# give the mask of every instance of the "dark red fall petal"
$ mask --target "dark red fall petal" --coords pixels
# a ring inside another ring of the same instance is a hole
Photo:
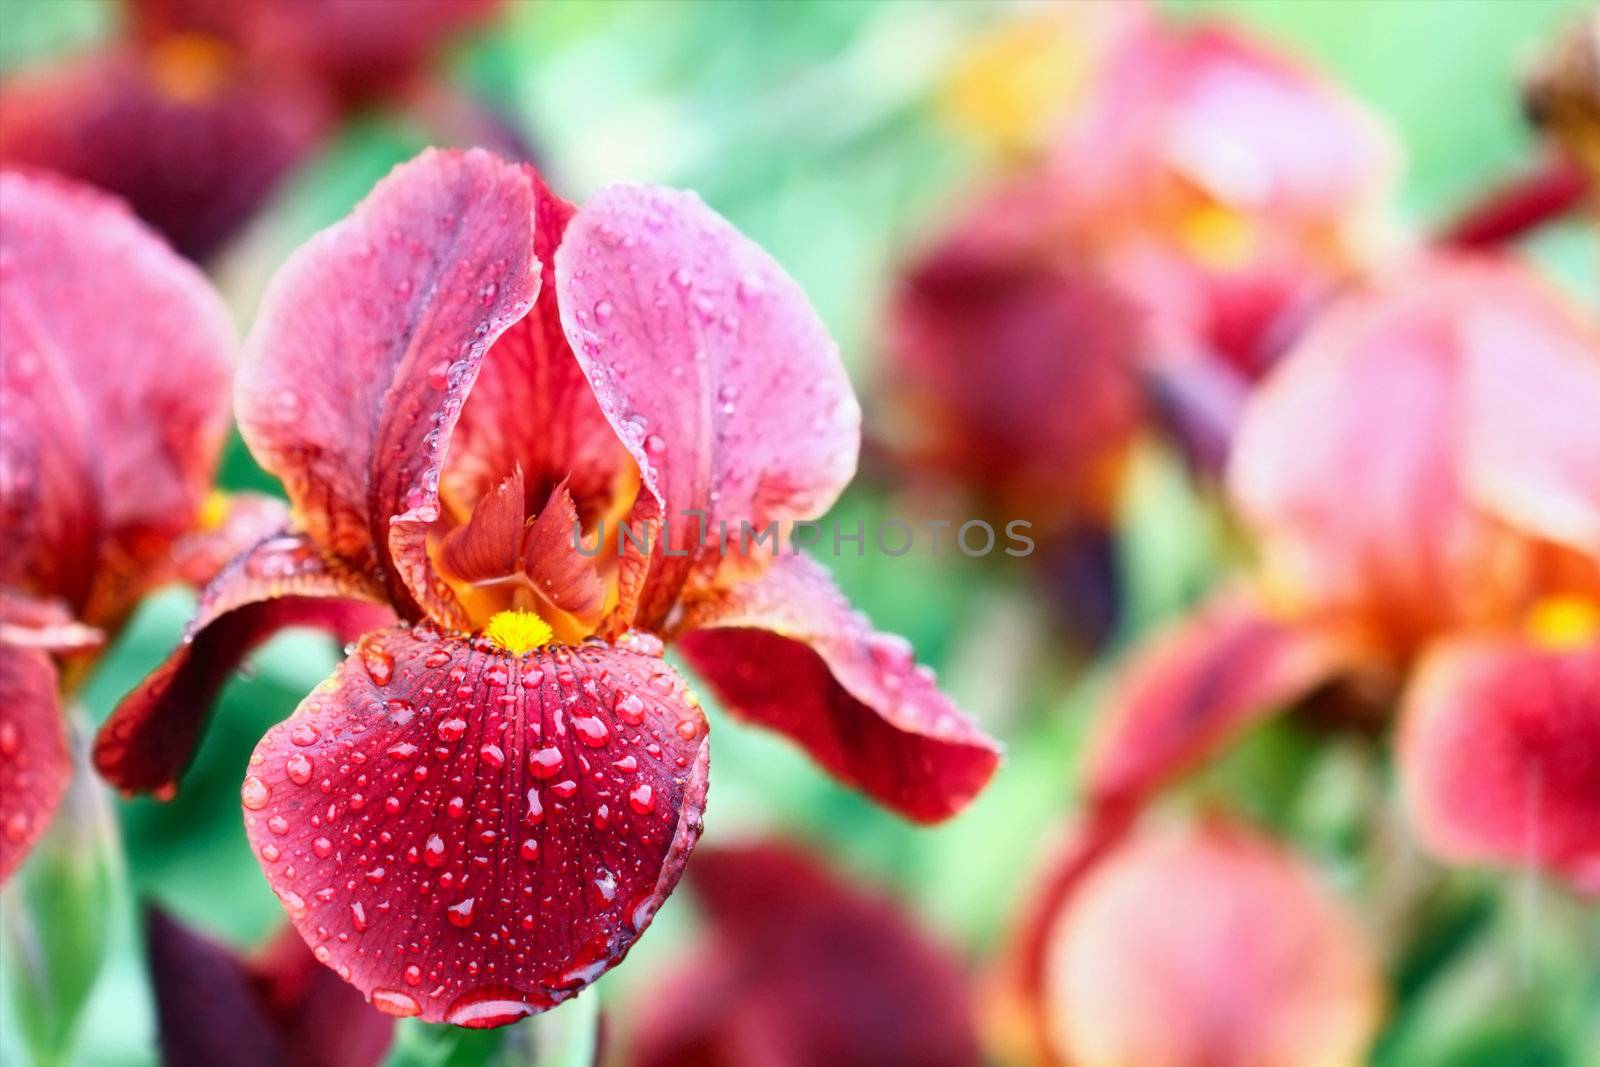
[[[1399,748],[1401,774],[1413,820],[1424,846],[1444,860],[1517,866],[1532,865],[1561,874],[1585,892],[1600,894],[1600,643],[1563,651],[1541,649],[1513,641],[1460,641],[1440,647],[1426,658],[1413,679],[1403,712]]]
[[[1000,748],[939,691],[929,670],[916,664],[911,647],[903,638],[874,631],[861,614],[852,610],[824,570],[805,556],[780,556],[761,577],[686,606],[678,640],[684,659],[712,686],[733,713],[791,737],[832,774],[904,816],[920,822],[936,822],[956,814],[983,788],[999,763]]]
[[[338,671],[256,747],[242,791],[248,837],[294,924],[319,957],[387,1013],[478,1027],[503,1025],[566,1000],[625,955],[674,885],[699,833],[706,788],[706,723],[679,679],[660,659],[609,646],[548,646],[524,657],[424,630],[390,629],[367,635]]]
[[[57,673],[47,653],[0,643],[0,883],[7,879],[48,826],[65,789],[72,768],[56,689]]]
[[[427,529],[439,515],[437,480],[453,427],[488,346],[530,308],[540,284],[533,243],[534,189],[525,171],[480,150],[453,152],[431,150],[388,175],[349,217],[307,242],[279,271],[263,300],[236,388],[240,428],[258,461],[283,480],[297,518],[314,542],[361,570],[386,573],[391,596],[403,615],[417,616],[419,607],[447,621],[461,623],[453,597],[432,572],[425,547]]]
[[[1250,593],[1230,589],[1214,597],[1194,615],[1173,626],[1135,654],[1110,702],[1085,772],[1090,798],[1104,807],[1134,806],[1174,777],[1188,771],[1251,724],[1291,703],[1331,676],[1340,664],[1337,645],[1317,630],[1275,619]]]
[[[637,492],[637,476],[632,462],[602,412],[562,330],[556,296],[554,256],[575,207],[554,194],[532,169],[524,170],[534,189],[534,253],[541,265],[541,293],[531,312],[507,330],[484,357],[477,382],[461,411],[441,480],[441,496],[446,506],[463,517],[512,470],[520,467],[524,475],[526,514],[535,514],[564,478],[589,523],[613,509],[618,494]]]
[[[0,93],[0,160],[51,169],[116,193],[187,257],[203,259],[221,248],[269,199],[284,178],[320,145],[332,118],[323,93],[288,70],[244,62],[222,43],[190,37],[170,39],[146,49],[119,47],[13,75]]]
[[[174,254],[119,204],[98,192],[47,176],[10,172],[0,175],[0,256],[4,272],[0,341],[4,356],[4,509],[8,583],[41,597],[60,596],[88,625],[116,624],[156,571],[165,567],[172,542],[190,528],[211,481],[226,425],[234,333],[225,309],[200,272]],[[46,511],[14,531],[18,501]],[[53,568],[65,567],[91,576],[87,583],[63,581]],[[71,471],[82,487],[62,484]],[[80,494],[93,493],[92,509]]]
[[[374,1011],[355,991],[317,963],[299,935],[289,927],[252,959],[185,926],[159,908],[150,905],[145,914],[145,945],[156,1005],[163,1062],[167,1067],[211,1067],[223,1063],[252,1067],[377,1067],[392,1040],[393,1020]]]
[[[689,879],[711,928],[697,955],[655,985],[634,1024],[629,1067],[974,1067],[981,1062],[966,979],[958,962],[919,927],[900,902],[846,879],[795,845],[770,843],[705,849],[696,856]]]
[[[598,191],[573,217],[555,259],[561,322],[602,409],[638,465],[645,485],[661,506],[673,549],[704,545],[679,559],[656,553],[640,607],[639,625],[651,629],[663,620],[692,568],[717,564],[715,524],[725,520],[735,531],[746,521],[758,530],[775,521],[812,518],[826,511],[853,473],[859,446],[860,413],[835,345],[798,286],[771,257],[691,194],[650,186],[617,184]]]
[[[203,592],[196,615],[179,647],[118,705],[96,735],[93,752],[95,767],[112,785],[125,792],[170,793],[193,757],[222,686],[249,652],[285,627],[318,626],[346,641],[393,622],[393,612],[369,580],[324,555],[304,536],[285,534],[266,539],[227,567]]]

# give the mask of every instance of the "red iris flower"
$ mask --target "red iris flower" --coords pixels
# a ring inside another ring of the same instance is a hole
[[[248,833],[268,877],[315,954],[387,1012],[474,1026],[501,1025],[570,997],[622,957],[674,885],[699,833],[706,792],[706,723],[697,700],[661,655],[669,639],[735,713],[788,734],[835,775],[910,818],[932,822],[960,810],[994,771],[998,749],[941,695],[902,640],[873,632],[814,563],[770,545],[726,552],[701,530],[786,523],[821,515],[853,473],[859,412],[832,342],[801,293],[775,262],[691,195],[645,186],[610,186],[578,210],[549,191],[535,172],[485,153],[431,152],[394,171],[349,218],[310,241],[282,269],[265,299],[236,388],[238,420],[256,459],[284,480],[295,522],[238,558],[206,591],[186,642],[106,723],[96,764],[124,789],[161,789],[184,768],[225,671],[253,644],[281,626],[311,622],[362,636],[346,662],[256,748],[242,792]],[[646,549],[615,532],[621,518],[653,534]]]
[[[688,877],[710,929],[680,966],[651,986],[655,990],[633,1022],[625,1063],[640,1067],[973,1067],[981,1062],[966,977],[958,963],[914,923],[897,903],[849,882],[803,850],[788,844],[769,843],[704,849]]]
[[[1018,932],[996,1037],[1009,1043],[1021,1062],[1082,1067],[1345,1067],[1362,1062],[1379,1024],[1383,998],[1378,956],[1350,910],[1322,882],[1314,868],[1284,845],[1232,820],[1213,815],[1195,822],[1128,832],[1099,823],[1077,833],[1055,857]]]
[[[1246,414],[1230,472],[1231,495],[1261,548],[1261,581],[1225,591],[1135,659],[1113,708],[1090,773],[1092,794],[1103,807],[1126,806],[1209,755],[1246,725],[1320,687],[1336,685],[1344,706],[1371,718],[1400,703],[1399,771],[1418,834],[1442,859],[1540,866],[1592,891],[1600,886],[1600,418],[1600,333],[1535,278],[1509,261],[1455,257],[1414,264],[1398,278],[1332,308],[1266,382]]]
[[[1142,9],[1096,5],[1085,10],[1049,11],[1030,48],[1070,44],[1080,69],[1050,149],[989,187],[907,270],[890,306],[887,339],[891,448],[913,477],[957,487],[1002,521],[1027,519],[1041,545],[1039,560],[1070,630],[1092,646],[1115,622],[1115,561],[1110,536],[1129,452],[1148,425],[1162,427],[1204,472],[1219,468],[1249,388],[1298,333],[1315,307],[1366,267],[1391,166],[1390,145],[1371,117],[1301,66],[1227,29],[1165,24]],[[986,105],[1009,112],[1025,102],[1002,95]],[[962,91],[970,99],[978,75],[968,70]],[[1005,80],[1016,63],[1010,60],[989,76]]]
[[[228,316],[207,282],[114,200],[67,181],[7,170],[0,174],[0,535],[7,547],[0,565],[0,880],[8,876],[47,827],[71,772],[60,704],[82,679],[89,660],[78,654],[118,628],[143,592],[173,574],[171,550],[197,523],[216,465],[227,421],[227,391],[235,340]]]
[[[258,951],[246,957],[184,925],[158,908],[146,910],[145,946],[156,1007],[163,1067],[212,1067],[220,1063],[244,1063],[256,1067],[371,1067],[381,1063],[393,1036],[394,1020],[372,1010],[355,990],[317,962],[297,932],[287,927]]]
[[[133,0],[126,38],[77,57],[18,72],[0,86],[0,160],[56,170],[117,193],[190,258],[203,259],[221,247],[268,200],[284,178],[322,143],[340,117],[354,107],[415,92],[418,74],[450,32],[482,19],[497,6],[496,0],[407,0],[404,17],[367,0]]]

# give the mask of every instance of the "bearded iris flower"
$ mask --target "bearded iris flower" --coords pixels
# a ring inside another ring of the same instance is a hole
[[[1270,711],[1330,686],[1354,714],[1370,723],[1400,705],[1398,770],[1419,838],[1441,860],[1537,866],[1591,892],[1600,886],[1600,421],[1600,332],[1536,279],[1509,260],[1434,257],[1330,310],[1266,383],[1247,411],[1229,477],[1231,495],[1261,549],[1259,580],[1230,588],[1134,658],[1090,766],[1090,794],[1103,810],[1134,805]]]
[[[786,733],[836,776],[911,819],[934,822],[958,811],[993,773],[998,749],[944,698],[902,640],[872,631],[813,562],[786,552],[727,553],[697,541],[690,513],[756,528],[820,516],[853,473],[860,413],[831,340],[801,293],[774,261],[691,195],[648,186],[609,186],[576,210],[530,170],[485,153],[428,152],[387,177],[349,218],[310,241],[283,268],[266,297],[237,382],[236,411],[251,452],[286,485],[294,522],[234,561],[205,592],[185,643],[106,723],[95,754],[103,774],[126,790],[168,787],[186,764],[227,667],[279,626],[311,622],[359,638],[347,660],[257,746],[241,790],[247,831],[267,876],[314,953],[387,1012],[474,1026],[501,1025],[569,998],[623,956],[675,884],[700,830],[707,780],[706,722],[696,698],[661,654],[669,639],[736,714]],[[574,527],[589,533],[622,519],[661,531],[651,550],[574,542]]]
[[[0,160],[51,169],[114,191],[190,258],[205,259],[225,244],[270,198],[284,179],[325,142],[340,118],[377,102],[402,100],[426,118],[440,118],[453,135],[500,144],[509,140],[504,129],[482,112],[420,76],[442,40],[494,12],[496,0],[408,0],[404,16],[363,0],[131,0],[124,37],[72,59],[14,72],[0,88]]]
[[[6,548],[0,567],[0,880],[12,872],[47,826],[71,773],[62,707],[81,682],[91,661],[84,654],[118,629],[143,593],[175,574],[171,550],[199,527],[226,426],[228,381],[236,342],[227,313],[202,276],[110,197],[57,178],[7,170],[0,174],[0,504],[0,529]]]
[[[1073,634],[1097,644],[1115,622],[1115,559],[1110,537],[1130,452],[1149,427],[1165,432],[1203,473],[1221,467],[1244,398],[1326,298],[1367,269],[1383,226],[1379,209],[1393,169],[1389,143],[1374,119],[1302,66],[1222,26],[1175,27],[1132,5],[1065,6],[1034,16],[1046,25],[1003,48],[1004,63],[965,69],[959,84],[965,100],[989,80],[1005,87],[1020,62],[1013,50],[1070,44],[1079,72],[1055,115],[1051,136],[1025,162],[1002,173],[907,269],[892,299],[887,325],[889,445],[912,479],[960,489],[986,510],[1034,523],[1050,585]],[[968,118],[1023,107],[1034,95],[997,90],[996,100],[960,108]]]

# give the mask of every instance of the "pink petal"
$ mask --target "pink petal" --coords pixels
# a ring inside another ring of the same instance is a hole
[[[1399,744],[1400,766],[1412,819],[1425,846],[1443,860],[1540,867],[1560,874],[1587,892],[1600,893],[1600,644],[1561,652],[1503,640],[1460,640],[1443,646],[1425,659],[1411,685],[1403,713]]]
[[[195,753],[220,690],[247,654],[283,628],[317,625],[348,641],[393,621],[393,612],[371,581],[321,553],[305,536],[284,534],[263,540],[222,571],[204,592],[181,645],[132,692],[125,697],[97,733],[93,754],[94,764],[105,779],[125,793],[146,792],[169,796]]]
[[[3,537],[8,546],[4,581],[34,596],[64,599],[86,624],[114,626],[166,564],[172,543],[190,528],[212,479],[226,425],[228,382],[235,344],[227,312],[202,275],[174,254],[118,203],[94,191],[61,180],[10,171],[0,176],[0,252],[5,278],[0,294],[0,343],[5,431],[0,432],[0,474],[5,496]]]
[[[902,903],[847,879],[795,845],[769,843],[700,850],[689,877],[710,926],[696,952],[655,983],[636,1014],[628,1063],[635,1067],[746,1067],[753,1064],[846,1067],[975,1067],[981,1061],[967,981],[956,959],[917,925]]]
[[[677,644],[686,662],[712,686],[731,712],[789,736],[834,776],[913,821],[936,822],[956,814],[981,790],[999,764],[1000,748],[939,691],[929,670],[916,664],[909,644],[901,638],[873,631],[864,617],[852,610],[824,570],[804,556],[782,556],[760,577],[686,606]]]
[[[770,522],[812,518],[826,511],[853,473],[859,444],[859,411],[833,341],[800,290],[775,261],[692,195],[651,186],[613,185],[598,192],[574,217],[555,259],[562,324],[602,409],[639,466],[644,483],[670,525],[672,548],[693,546],[702,528],[711,544],[678,560],[657,553],[644,595],[639,624],[658,626],[693,567],[714,568],[716,523],[726,521],[736,533],[742,520],[761,530]]]
[[[368,635],[334,675],[256,747],[242,791],[248,837],[295,926],[319,958],[386,1012],[469,1026],[501,1026],[570,998],[623,957],[675,884],[700,830],[707,771],[706,723],[678,679],[660,659],[608,646],[557,647],[521,657],[425,630],[391,629]]]
[[[64,792],[72,769],[57,693],[57,673],[49,657],[42,651],[0,644],[0,884],[6,880],[47,828]]]
[[[1075,1067],[1117,1067],[1128,1064],[1160,1064],[1166,1067],[1295,1067],[1361,1063],[1381,1019],[1382,985],[1375,952],[1352,916],[1303,860],[1271,840],[1239,827],[1216,822],[1139,836],[1109,856],[1090,874],[1057,922],[1050,948],[1046,994],[1055,1053]]]
[[[416,616],[420,609],[459,623],[454,597],[433,577],[425,546],[427,530],[439,516],[438,477],[457,417],[491,343],[530,308],[539,288],[539,264],[533,250],[535,193],[527,172],[481,151],[430,151],[390,173],[352,214],[302,247],[279,272],[264,298],[236,386],[241,430],[260,464],[283,480],[297,518],[315,543],[361,570],[386,573],[391,596],[404,615]]]
[[[1218,595],[1193,616],[1174,625],[1134,653],[1110,699],[1085,771],[1088,792],[1096,803],[1109,807],[1135,806],[1172,779],[1196,766],[1254,723],[1302,697],[1341,666],[1341,653],[1331,640],[1315,630],[1274,619],[1251,595],[1235,590]]]

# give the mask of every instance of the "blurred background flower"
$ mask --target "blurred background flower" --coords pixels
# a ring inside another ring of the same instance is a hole
[[[1283,1032],[1374,1067],[1585,1067],[1600,1056],[1600,925],[1577,889],[1592,879],[1595,691],[1585,511],[1548,506],[1591,484],[1580,378],[1600,291],[1593,218],[1595,10],[1585,1],[1179,0],[1148,4],[790,3],[779,20],[761,3],[403,3],[410,17],[375,20],[362,0],[285,5],[8,0],[0,43],[0,156],[47,162],[116,191],[206,267],[244,328],[286,255],[429,141],[494,142],[503,154],[538,147],[542,172],[577,201],[618,178],[688,186],[785,265],[830,328],[865,406],[863,471],[829,516],[840,524],[1017,516],[1039,524],[1038,552],[1026,559],[817,546],[850,599],[939,670],[942,685],[1008,748],[1006,762],[968,812],[937,828],[909,827],[830,779],[785,740],[748,729],[707,700],[719,752],[704,849],[773,836],[808,841],[824,915],[848,926],[860,882],[883,921],[936,955],[925,994],[970,976],[982,1057],[993,1063],[1183,1058],[1221,1017],[1268,1062]],[[289,631],[263,646],[224,684],[218,712],[175,799],[117,802],[122,851],[92,947],[106,965],[71,1028],[73,1064],[157,1063],[164,998],[136,902],[154,902],[210,946],[268,944],[284,921],[246,842],[236,803],[249,751],[338,660],[326,641]],[[748,983],[711,982],[693,1040],[783,1032],[782,983],[838,966],[838,956],[766,958],[727,931],[712,890],[675,895],[623,965],[570,1005],[490,1036],[399,1024],[388,1063],[619,1062],[652,1038],[651,1006],[698,962],[748,967]],[[1463,451],[1380,357],[1370,379],[1295,402],[1272,396],[1362,330],[1385,335],[1401,319],[1425,351],[1479,351],[1506,374],[1477,393],[1503,421],[1472,419],[1475,439],[1503,510],[1433,508]],[[96,723],[173,647],[195,603],[175,590],[144,599],[79,694]],[[1222,478],[1241,417],[1256,460],[1310,486],[1327,522],[1239,511]],[[1026,929],[1044,929],[1032,973],[1050,978],[1042,1044],[1017,1040],[1016,1004],[991,994]],[[39,1046],[13,993],[30,962],[13,937],[4,959],[0,1060],[21,1062]],[[1418,509],[1497,548],[1468,567],[1411,522]],[[222,461],[225,491],[279,492],[234,435]],[[1338,574],[1386,574],[1371,597],[1404,610],[1322,610],[1372,583],[1325,585]],[[1440,245],[1491,247],[1515,265],[1439,267]],[[222,530],[255,531],[249,497],[205,509]],[[1357,442],[1372,477],[1306,447],[1325,438]],[[53,921],[9,885],[6,920]],[[1143,1010],[1112,1012],[1096,1001],[1113,978]],[[1252,430],[1272,407],[1295,407],[1282,431]],[[1446,461],[1409,448],[1444,436]],[[901,958],[881,946],[855,972]],[[1139,943],[1148,966],[1105,947]],[[1405,479],[1376,476],[1422,454]],[[784,914],[782,886],[758,911]],[[203,572],[205,544],[180,550]]]

